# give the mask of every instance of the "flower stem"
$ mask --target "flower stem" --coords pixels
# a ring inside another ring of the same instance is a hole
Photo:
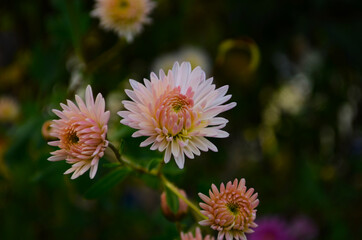
[[[139,172],[152,175],[156,175],[157,174],[153,171],[149,171],[145,168],[129,160],[123,156],[121,156],[118,150],[113,144],[109,142],[108,146],[110,147],[110,148],[114,153],[118,161],[122,164],[124,164],[130,167]]]
[[[197,215],[202,219],[206,219],[208,218],[201,213],[199,208],[189,200],[181,194],[177,187],[165,177],[162,173],[162,169],[164,164],[163,162],[161,163],[156,171],[153,170],[151,171],[127,159],[123,156],[121,156],[118,150],[110,141],[108,145],[110,148],[114,153],[118,161],[134,169],[135,170],[145,174],[156,176],[163,182],[165,186],[169,188],[172,192],[186,203],[190,208],[194,210]]]
[[[167,187],[176,195],[181,199],[203,219],[207,219],[208,218],[201,213],[199,208],[185,197],[181,194],[177,187],[172,183],[162,174],[161,173],[160,177],[163,182],[165,185]]]
[[[121,156],[117,148],[110,142],[108,143],[108,147],[110,147],[110,148],[114,153],[118,161],[122,164],[123,162],[121,160]]]

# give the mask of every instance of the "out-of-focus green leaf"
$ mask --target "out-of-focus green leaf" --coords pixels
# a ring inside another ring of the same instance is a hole
[[[158,177],[152,175],[144,174],[140,174],[138,177],[149,187],[156,190],[159,190],[160,188],[161,183]]]
[[[147,165],[147,168],[150,172],[153,168],[154,169],[159,166],[159,165],[162,160],[163,159],[155,158],[153,159],[151,159]]]
[[[91,199],[100,197],[123,180],[125,179],[127,175],[131,172],[131,169],[127,168],[118,168],[108,174],[93,185],[88,189],[84,195],[87,198]]]
[[[113,163],[105,163],[101,166],[108,168],[113,168],[121,166],[120,165],[120,163],[119,162],[115,162]]]
[[[167,204],[173,213],[177,214],[179,207],[179,200],[177,196],[166,186],[165,185],[166,198]]]

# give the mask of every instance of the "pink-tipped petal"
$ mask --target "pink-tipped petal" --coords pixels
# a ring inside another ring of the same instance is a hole
[[[210,236],[211,235],[206,235],[204,239],[202,236],[202,235],[201,231],[199,227],[197,227],[195,231],[195,236],[193,236],[192,232],[185,233],[181,232],[180,234],[181,240],[215,240],[215,238]]]

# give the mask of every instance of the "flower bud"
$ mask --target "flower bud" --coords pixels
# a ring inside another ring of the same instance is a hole
[[[53,121],[49,120],[45,122],[44,123],[41,130],[42,135],[45,140],[56,140],[56,137],[55,137],[51,135],[52,131],[53,131],[51,126],[52,122]]]
[[[162,212],[166,218],[170,221],[178,221],[182,219],[186,214],[188,209],[188,205],[180,198],[179,199],[179,208],[176,214],[171,210],[167,203],[166,197],[166,193],[164,190],[161,195],[161,208]],[[187,197],[185,191],[183,190],[179,190],[182,195],[186,198]]]

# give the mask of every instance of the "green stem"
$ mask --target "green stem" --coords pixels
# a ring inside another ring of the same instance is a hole
[[[116,157],[117,160],[122,164],[123,162],[121,160],[121,156],[118,150],[113,144],[109,142],[108,147],[110,147],[110,148],[114,153]]]
[[[110,148],[114,153],[118,161],[122,164],[124,164],[140,172],[148,174],[155,175],[154,173],[150,172],[146,169],[139,165],[127,159],[123,156],[121,156],[118,150],[113,144],[109,142],[108,146],[110,147]]]
[[[114,153],[119,162],[124,164],[142,173],[151,175],[156,176],[163,182],[165,186],[169,188],[173,193],[181,199],[202,219],[206,219],[208,218],[201,213],[199,208],[184,196],[181,193],[176,186],[165,177],[162,173],[162,168],[164,164],[162,163],[160,164],[158,169],[155,172],[154,170],[150,171],[135,163],[127,159],[123,156],[120,155],[118,150],[113,144],[109,142],[109,146]]]
[[[185,196],[182,195],[176,186],[167,179],[164,175],[160,175],[161,180],[162,180],[166,187],[167,187],[176,195],[181,199],[203,219],[207,219],[208,218],[201,213],[199,208],[185,197]]]

